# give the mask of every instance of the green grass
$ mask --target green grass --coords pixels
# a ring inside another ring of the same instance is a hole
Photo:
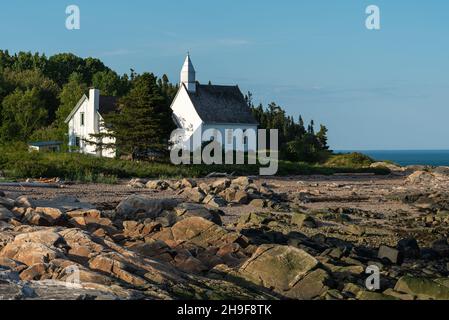
[[[347,154],[336,154],[331,156],[324,164],[324,166],[328,167],[353,168],[362,168],[369,167],[375,161],[369,157],[361,153],[351,153]]]
[[[43,177],[48,178],[58,177],[65,180],[83,182],[116,183],[118,179],[135,177],[150,178],[162,178],[203,177],[212,172],[218,172],[235,173],[235,175],[259,175],[259,165],[175,165],[168,163],[135,162],[125,160],[100,158],[74,153],[31,153],[21,148],[7,147],[0,147],[0,169],[5,177],[9,179],[39,178]],[[317,165],[280,161],[277,175],[283,176],[288,175],[307,175],[314,174],[331,175],[335,173],[366,172],[372,172],[378,174],[385,174],[390,171],[381,168],[377,169],[366,168],[353,162],[333,160],[331,165]]]

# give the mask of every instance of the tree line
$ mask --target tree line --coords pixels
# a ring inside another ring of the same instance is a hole
[[[156,103],[161,104],[160,111],[166,115],[170,113],[169,106],[177,90],[177,86],[170,83],[168,77],[164,74],[160,79],[151,73],[137,74],[131,69],[129,74],[120,75],[105,65],[101,60],[94,58],[81,58],[73,54],[67,53],[58,54],[48,57],[44,54],[25,52],[11,54],[6,50],[0,50],[0,143],[6,143],[18,141],[57,140],[67,142],[67,126],[64,121],[83,95],[88,93],[89,86],[99,89],[102,95],[113,96],[124,99],[134,92],[144,82],[153,90],[150,94],[159,95],[163,98]],[[128,103],[135,103],[128,99]],[[149,105],[154,102],[147,101]]]
[[[158,77],[151,73],[137,74],[132,68],[129,74],[120,75],[105,65],[101,60],[94,58],[82,58],[70,53],[58,54],[48,57],[44,54],[25,52],[11,54],[6,50],[0,50],[0,143],[58,140],[67,143],[68,137],[68,128],[64,121],[82,96],[88,92],[89,87],[94,87],[100,90],[102,95],[116,96],[119,100],[119,110],[104,117],[105,125],[116,139],[118,151],[122,154],[129,154],[135,151],[148,149],[163,150],[167,148],[169,136],[174,127],[171,117],[170,105],[178,89],[178,85],[171,83],[166,75]],[[281,157],[287,160],[316,162],[329,153],[327,143],[327,130],[325,126],[320,126],[320,130],[315,133],[313,120],[306,129],[301,116],[296,123],[279,105],[272,103],[265,108],[261,105],[254,107],[250,92],[246,98],[260,127],[268,129],[274,128],[279,129],[279,144],[281,148]]]
[[[250,107],[255,118],[259,124],[259,128],[266,129],[278,129],[280,158],[284,160],[292,161],[315,162],[325,161],[331,153],[329,149],[327,136],[328,130],[324,125],[320,125],[319,131],[315,133],[315,124],[312,119],[306,128],[303,118],[300,114],[296,122],[293,117],[287,114],[280,106],[273,102],[266,107],[260,104],[256,107],[253,103],[252,95],[249,91],[245,98],[248,105]]]

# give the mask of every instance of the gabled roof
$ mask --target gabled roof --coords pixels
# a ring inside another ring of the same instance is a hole
[[[104,96],[100,95],[99,107],[99,111],[98,111],[100,115],[104,115],[108,113],[112,112],[116,110],[118,106],[118,98],[113,96]],[[84,94],[77,104],[66,119],[64,123],[68,123],[73,116],[77,111],[85,100],[89,98]]]
[[[192,102],[199,116],[206,124],[211,123],[242,124],[251,124],[258,125],[257,121],[253,117],[251,110],[247,104],[238,86],[206,85],[202,85],[198,83],[194,92],[187,91]]]
[[[73,116],[77,111],[84,101],[88,99],[86,95],[84,94],[78,102],[77,104],[71,112],[67,117],[65,120],[65,123],[68,123]]]
[[[103,115],[114,111],[117,110],[118,104],[118,98],[113,96],[104,96],[100,95],[99,111],[100,115]]]

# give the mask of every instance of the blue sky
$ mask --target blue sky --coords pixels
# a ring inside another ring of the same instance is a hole
[[[200,83],[210,81],[216,84],[238,84],[242,91],[252,91],[256,102],[268,103],[275,101],[296,117],[300,114],[308,121],[312,119],[328,126],[331,148],[339,149],[449,149],[449,19],[449,2],[438,0],[418,1],[392,0],[282,0],[278,1],[250,0],[210,0],[170,1],[134,0],[130,1],[84,0],[56,0],[34,1],[17,0],[4,2],[0,6],[0,47],[14,52],[22,50],[44,52],[48,55],[61,52],[72,52],[83,57],[92,56],[100,58],[109,66],[120,73],[128,72],[131,67],[138,72],[150,71],[160,75],[166,73],[172,81],[178,81],[180,68],[186,52],[190,50]],[[78,5],[81,11],[81,30],[70,31],[65,28],[65,7],[72,4]],[[365,28],[365,8],[372,4],[379,6],[381,13],[381,31],[370,31]]]

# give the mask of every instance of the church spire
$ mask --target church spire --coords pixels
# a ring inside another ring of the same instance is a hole
[[[181,84],[183,84],[186,86],[187,90],[191,92],[195,92],[196,90],[196,73],[190,58],[190,54],[188,53],[181,71],[181,77],[180,75]]]

